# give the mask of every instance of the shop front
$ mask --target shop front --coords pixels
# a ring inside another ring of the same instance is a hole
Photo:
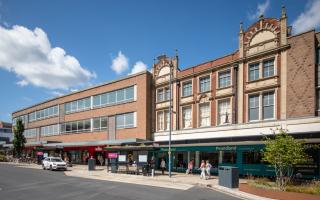
[[[264,144],[258,144],[254,145],[237,145],[215,146],[174,146],[171,148],[172,156],[172,171],[185,172],[189,161],[194,160],[194,172],[199,173],[199,168],[201,161],[208,161],[213,167],[210,172],[216,175],[219,166],[231,166],[238,167],[241,175],[268,176],[274,176],[274,170],[273,166],[267,163],[262,160],[262,152],[264,148]],[[294,173],[300,173],[307,178],[320,178],[320,171],[319,167],[320,163],[320,150],[317,148],[308,147],[306,151],[308,155],[308,162],[306,163],[295,166]],[[165,159],[167,166],[168,164],[168,147],[162,147],[159,151],[155,153],[157,160]]]

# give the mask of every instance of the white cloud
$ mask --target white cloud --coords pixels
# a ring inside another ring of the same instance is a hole
[[[309,30],[315,28],[319,28],[320,26],[320,0],[312,0],[314,1],[309,1],[307,5],[306,6],[305,11],[300,14],[296,20],[294,20],[293,25],[293,29],[294,33],[298,33]]]
[[[137,61],[139,62],[136,62],[132,69],[130,74],[134,74],[145,70],[147,69],[147,65],[141,61]]]
[[[118,56],[112,60],[112,64],[111,69],[115,71],[118,74],[120,74],[129,69],[129,59],[123,54],[122,53],[120,50],[118,53]]]
[[[63,96],[65,94],[63,92],[57,91],[51,91],[50,94],[55,97]]]
[[[270,0],[266,0],[264,3],[261,3],[257,5],[257,11],[256,9],[255,13],[252,14],[248,14],[248,16],[250,20],[257,20],[261,14],[265,14],[266,10],[269,8],[270,4]]]
[[[46,33],[41,28],[35,28],[33,31],[21,26],[16,25],[11,28],[6,28],[0,25],[0,36],[1,40],[0,45],[0,68],[7,70],[16,74],[20,80],[16,83],[21,86],[25,86],[29,84],[39,87],[51,89],[60,89],[67,90],[72,87],[86,86],[91,79],[96,77],[96,74],[82,67],[76,58],[67,54],[61,47],[52,47]]]

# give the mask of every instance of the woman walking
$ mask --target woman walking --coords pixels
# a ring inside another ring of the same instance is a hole
[[[160,164],[160,167],[162,171],[162,175],[164,175],[164,171],[166,167],[166,163],[163,157]]]
[[[206,162],[206,172],[208,177],[205,179],[210,179],[211,174],[210,173],[212,166],[209,161],[208,159]]]
[[[206,164],[204,160],[201,161],[200,170],[201,170],[200,179],[206,179],[206,173],[205,175],[206,171]]]
[[[192,175],[192,172],[194,164],[194,160],[192,160],[194,159],[190,160],[188,164],[188,168],[186,172],[186,174],[190,174],[191,173]]]

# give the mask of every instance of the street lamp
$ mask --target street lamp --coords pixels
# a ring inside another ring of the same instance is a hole
[[[171,150],[171,140],[172,124],[172,69],[173,67],[172,60],[169,65],[170,72],[169,75],[169,88],[170,92],[169,97],[169,147],[168,151],[169,161],[168,165],[169,169],[168,168],[169,174],[170,179],[171,177],[171,157],[172,159]]]

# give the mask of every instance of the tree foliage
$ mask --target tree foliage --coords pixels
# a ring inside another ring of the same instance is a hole
[[[277,184],[280,190],[284,190],[286,185],[290,181],[293,174],[293,166],[297,164],[301,164],[307,161],[307,155],[305,152],[305,148],[303,142],[299,141],[295,139],[291,136],[287,134],[287,130],[282,129],[282,128],[272,132],[274,133],[272,138],[266,136],[266,146],[263,152],[263,160],[273,165],[275,170]]]
[[[19,158],[21,157],[23,149],[24,149],[24,144],[26,143],[26,139],[23,134],[24,130],[24,125],[21,119],[18,119],[16,122],[16,126],[14,126],[14,134],[13,145],[15,156]]]

